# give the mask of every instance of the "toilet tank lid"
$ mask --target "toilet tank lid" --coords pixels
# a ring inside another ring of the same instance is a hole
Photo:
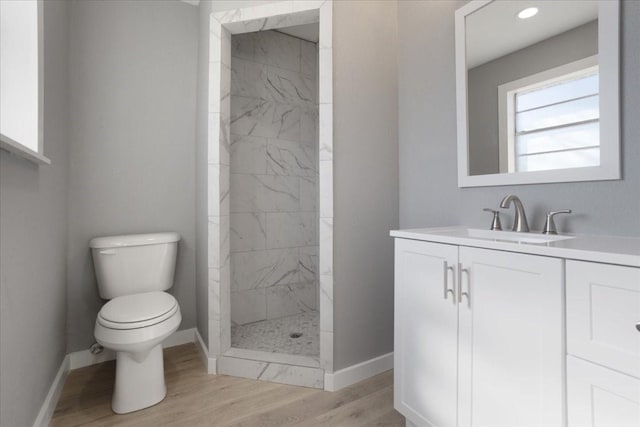
[[[160,233],[153,233],[129,235],[107,236],[93,238],[89,243],[89,247],[94,249],[123,247],[132,246],[137,246],[158,244],[176,242],[180,240],[180,234],[173,232],[164,232]]]

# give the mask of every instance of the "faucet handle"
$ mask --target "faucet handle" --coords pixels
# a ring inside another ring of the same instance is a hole
[[[493,219],[491,225],[491,230],[502,230],[501,222],[499,216],[500,212],[498,210],[494,210],[489,208],[484,208],[483,211],[489,212],[493,213]]]
[[[557,231],[554,219],[554,216],[558,214],[571,214],[573,210],[567,209],[563,209],[565,210],[551,211],[547,214],[545,223],[543,229],[542,234],[551,234],[553,235],[558,234]]]

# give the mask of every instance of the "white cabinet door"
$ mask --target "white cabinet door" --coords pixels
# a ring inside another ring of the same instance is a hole
[[[567,385],[568,427],[640,427],[640,379],[635,378],[571,356],[567,356]]]
[[[456,427],[456,404],[457,336],[457,310],[452,292],[446,292],[445,286],[452,290],[458,250],[456,246],[400,239],[395,240],[395,306],[394,407],[417,426]]]
[[[511,427],[528,426],[561,427],[563,423],[563,299],[562,260],[539,256],[461,247],[459,253],[462,271],[460,281],[463,292],[469,293],[471,299],[463,298],[459,308],[459,427]]]
[[[640,322],[640,268],[625,267],[588,262],[567,261],[566,269],[567,281],[567,349],[568,353],[603,365],[630,375],[640,377],[640,330],[636,329]]]

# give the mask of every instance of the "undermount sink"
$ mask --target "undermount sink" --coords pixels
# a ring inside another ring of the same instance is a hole
[[[537,234],[534,232],[525,233],[519,232],[501,231],[465,228],[457,228],[453,229],[447,229],[435,232],[433,234],[449,235],[453,237],[463,237],[493,241],[517,243],[522,244],[545,244],[557,241],[566,240],[575,238],[576,236],[560,235]]]

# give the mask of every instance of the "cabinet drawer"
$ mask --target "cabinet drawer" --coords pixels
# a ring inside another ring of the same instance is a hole
[[[567,405],[568,427],[635,427],[640,426],[640,379],[635,378],[568,355],[567,360]]]
[[[567,352],[627,374],[640,378],[640,332],[635,326],[640,323],[640,268],[625,267],[587,262],[567,261],[566,266],[567,318]]]

